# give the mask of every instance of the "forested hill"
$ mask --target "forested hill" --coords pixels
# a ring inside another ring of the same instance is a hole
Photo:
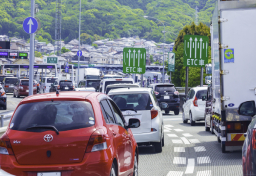
[[[83,33],[82,39],[87,42],[101,38],[116,38],[134,36],[139,36],[146,39],[158,42],[163,42],[163,27],[157,20],[149,19],[145,19],[144,16],[149,16],[157,18],[165,23],[166,27],[166,42],[170,43],[174,41],[178,33],[185,25],[195,21],[195,10],[198,6],[198,21],[209,25],[213,10],[215,6],[216,0],[82,0],[82,20],[81,33]],[[1,5],[0,8],[0,26],[1,36],[2,34],[28,39],[29,35],[24,32],[22,25],[24,19],[30,15],[30,0],[0,0]],[[41,21],[41,30],[37,33],[36,38],[40,41],[53,42],[55,34],[55,22],[56,2],[53,0],[36,0],[40,10],[36,17]],[[62,39],[66,42],[78,37],[79,0],[62,0]]]

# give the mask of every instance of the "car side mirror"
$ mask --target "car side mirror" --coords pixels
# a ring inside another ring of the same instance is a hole
[[[140,127],[140,120],[138,119],[129,119],[128,129],[129,128],[136,128]]]
[[[206,101],[207,100],[206,96],[202,96],[202,101]]]
[[[256,111],[255,105],[255,101],[249,101],[245,102],[241,104],[240,105],[238,109],[238,113],[239,115],[250,116],[254,116]]]

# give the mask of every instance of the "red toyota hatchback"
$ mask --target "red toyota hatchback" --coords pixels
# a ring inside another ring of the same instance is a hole
[[[30,96],[22,100],[16,109],[6,132],[0,139],[0,161],[1,169],[11,174],[18,176],[88,176],[98,175],[96,176],[138,175],[138,148],[130,128],[138,128],[141,122],[137,119],[130,119],[129,124],[127,125],[120,110],[117,106],[107,95],[93,92],[60,92],[59,94],[53,93]]]

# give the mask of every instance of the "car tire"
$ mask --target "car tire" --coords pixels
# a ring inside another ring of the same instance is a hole
[[[205,121],[205,131],[210,131],[210,127],[207,127],[206,120]]]
[[[4,107],[3,105],[3,110],[7,110],[7,103]]]
[[[138,165],[137,154],[135,151],[134,163],[134,167],[133,176],[138,176]]]
[[[182,114],[183,123],[185,123],[185,125],[188,121],[189,120],[185,119],[185,114],[183,109]]]
[[[223,143],[222,141],[221,144],[222,153],[226,153],[226,149],[224,144]]]
[[[16,97],[15,92],[14,90],[13,95],[13,97]]]
[[[217,137],[218,142],[221,143],[220,137]]]
[[[169,110],[165,110],[165,114],[169,114]]]
[[[157,153],[161,153],[162,151],[162,140],[161,138],[160,142],[158,142],[154,143],[155,152]]]
[[[174,111],[175,116],[176,115],[179,115],[179,109],[178,109]]]
[[[110,175],[111,176],[117,176],[117,173],[115,164],[113,163],[111,168]]]
[[[211,129],[210,132],[211,130],[211,134],[214,134],[213,125],[213,121],[211,119],[211,124],[210,128]]]
[[[162,147],[164,147],[164,136],[163,134],[162,141]]]
[[[18,93],[16,97],[19,98],[20,98],[20,94]]]
[[[191,126],[195,126],[195,121],[193,121],[192,113],[190,112],[189,116],[190,114],[190,122]]]

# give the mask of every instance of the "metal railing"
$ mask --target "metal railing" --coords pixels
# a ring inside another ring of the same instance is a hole
[[[13,114],[13,112],[6,112],[8,113],[4,113],[0,114],[1,122],[1,127],[3,127],[8,125],[11,118]]]

